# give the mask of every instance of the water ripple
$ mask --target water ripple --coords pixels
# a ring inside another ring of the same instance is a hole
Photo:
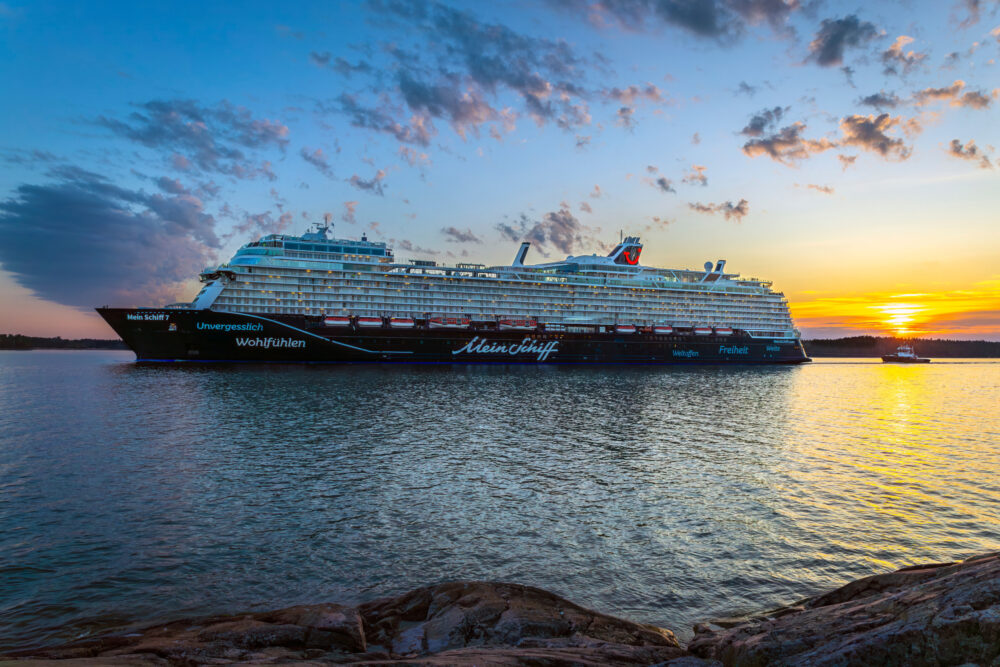
[[[136,621],[328,600],[357,601],[447,579],[504,579],[539,585],[605,611],[669,627],[686,636],[693,621],[781,604],[877,571],[1000,548],[1000,363],[972,361],[907,368],[864,362],[819,363],[799,368],[270,367],[146,368],[125,363],[129,355],[103,352],[0,352],[0,650],[58,642]]]

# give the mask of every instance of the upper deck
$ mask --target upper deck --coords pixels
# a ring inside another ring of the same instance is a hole
[[[626,237],[606,256],[596,254],[565,257],[561,260],[530,265],[522,263],[531,244],[523,243],[512,264],[488,266],[480,264],[460,263],[448,265],[426,260],[413,260],[409,263],[397,263],[392,250],[385,243],[370,241],[364,236],[360,240],[329,238],[329,226],[317,225],[316,229],[301,236],[271,234],[242,246],[227,264],[206,268],[201,280],[209,280],[234,267],[265,266],[322,270],[330,268],[360,272],[373,272],[432,277],[476,278],[489,281],[564,283],[586,286],[591,285],[706,290],[739,293],[770,293],[771,282],[755,278],[743,278],[737,273],[725,272],[725,260],[707,262],[702,270],[651,267],[638,263],[642,247],[638,237]]]

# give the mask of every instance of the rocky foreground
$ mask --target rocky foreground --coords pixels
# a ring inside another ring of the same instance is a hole
[[[417,589],[404,595],[376,600],[356,607],[333,604],[303,606],[268,612],[181,620],[125,634],[111,635],[47,650],[11,655],[7,659],[58,661],[59,665],[259,664],[460,665],[670,665],[674,667],[721,665],[1000,665],[1000,551],[955,563],[918,566],[859,580],[833,591],[757,617],[719,620],[695,626],[695,639],[684,649],[671,631],[597,613],[541,589],[513,584],[481,582],[457,582]]]

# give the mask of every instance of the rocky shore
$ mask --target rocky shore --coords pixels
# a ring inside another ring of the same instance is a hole
[[[109,635],[59,647],[2,656],[11,661],[50,661],[59,665],[336,664],[377,665],[669,665],[675,667],[722,665],[1000,665],[1000,555],[1000,551],[953,563],[916,566],[855,581],[833,591],[757,616],[696,624],[694,639],[683,648],[671,631],[590,611],[554,594],[524,585],[487,582],[457,582],[428,587],[354,606],[326,603],[267,612],[186,619],[127,633]]]

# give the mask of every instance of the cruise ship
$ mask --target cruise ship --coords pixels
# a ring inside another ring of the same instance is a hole
[[[446,265],[424,260],[396,261],[392,249],[382,242],[333,238],[328,224],[317,224],[302,236],[270,234],[242,246],[229,262],[205,269],[200,276],[202,288],[193,301],[156,308],[97,308],[99,313],[134,352],[138,362],[373,362],[599,364],[671,364],[718,363],[796,364],[808,361],[782,293],[771,290],[771,282],[725,271],[726,261],[707,262],[702,270],[655,268],[639,263],[643,245],[636,236],[623,237],[608,255],[569,256],[560,261],[528,265],[529,242],[522,243],[510,265],[493,266],[465,263]]]

